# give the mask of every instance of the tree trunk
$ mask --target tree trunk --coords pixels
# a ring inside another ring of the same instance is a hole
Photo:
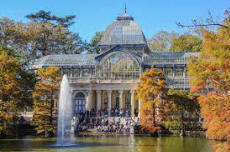
[[[45,56],[49,55],[48,50],[48,41],[49,33],[45,33],[48,31],[44,31],[42,41],[42,55]]]
[[[180,136],[185,136],[185,132],[184,119],[184,110],[182,108],[181,115],[181,121],[182,127],[181,131]]]
[[[53,91],[51,91],[51,99],[50,112],[50,125],[54,124],[53,123],[53,108],[54,104],[53,95]]]
[[[153,103],[153,116],[152,114],[153,120],[153,124],[155,127],[156,122],[155,117],[155,103]]]

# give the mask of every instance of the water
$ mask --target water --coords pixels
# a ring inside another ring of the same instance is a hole
[[[5,152],[12,151],[17,151],[24,152],[28,151],[39,152],[213,152],[212,147],[212,142],[214,141],[209,141],[203,138],[197,138],[187,137],[183,138],[179,137],[161,137],[157,138],[149,137],[78,137],[71,140],[73,141],[71,142],[79,144],[77,146],[69,147],[55,147],[49,146],[56,142],[56,138],[50,139],[41,139],[37,138],[31,139],[7,140],[0,140],[0,151],[7,151]]]
[[[71,90],[69,84],[68,79],[66,75],[64,75],[61,83],[60,90],[59,100],[58,113],[58,123],[57,142],[57,146],[71,146],[70,140],[71,134],[71,129],[72,111],[72,107],[71,94]]]
[[[57,139],[53,138],[44,138],[12,139],[0,140],[0,152],[4,151],[9,152],[17,151],[24,152],[28,151],[39,152],[77,152],[114,152],[213,152],[212,147],[213,143],[203,138],[195,138],[187,137],[183,138],[179,137],[161,137],[157,138],[147,137],[136,137],[132,136],[128,137],[83,137],[71,138],[71,127],[72,111],[71,92],[67,77],[68,76],[64,75],[61,85],[59,101],[58,126],[58,135]]]

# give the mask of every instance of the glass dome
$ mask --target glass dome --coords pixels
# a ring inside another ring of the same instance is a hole
[[[118,17],[116,21],[109,26],[106,30],[103,36],[99,45],[110,45],[135,44],[147,44],[145,37],[141,29],[138,25],[139,24],[135,23],[133,17],[130,16],[126,13],[121,16]]]
[[[111,55],[103,60],[100,65],[99,72],[99,77],[103,79],[124,80],[128,80],[139,79],[139,75],[140,71],[139,64],[137,61],[127,54],[122,52],[120,52]]]

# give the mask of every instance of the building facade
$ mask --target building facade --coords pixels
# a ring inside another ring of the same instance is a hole
[[[184,89],[189,89],[189,79],[187,75],[187,61],[190,56],[197,56],[197,53],[183,53],[161,52],[151,52],[149,48],[145,37],[141,29],[131,16],[126,13],[116,19],[117,20],[107,27],[99,44],[102,54],[83,54],[61,55],[49,55],[36,60],[32,67],[33,69],[44,68],[51,66],[56,66],[60,68],[62,75],[67,74],[72,88],[72,98],[74,113],[76,114],[92,110],[105,110],[108,112],[108,116],[111,116],[111,110],[116,109],[129,110],[132,117],[137,116],[141,106],[140,102],[134,98],[135,94],[135,89],[143,72],[147,71],[152,67],[162,70],[164,72],[167,82],[167,88]]]

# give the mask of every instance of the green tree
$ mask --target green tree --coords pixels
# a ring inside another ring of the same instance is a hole
[[[184,34],[182,35],[177,38],[172,39],[171,44],[171,46],[169,50],[172,52],[200,52],[202,48],[202,40],[197,36],[189,34]]]
[[[74,15],[70,15],[63,17],[59,17],[55,15],[54,15],[49,11],[39,10],[41,11],[35,12],[37,13],[27,15],[26,18],[27,18],[35,22],[40,23],[50,23],[54,25],[61,25],[67,28],[68,28],[76,22],[72,21],[77,17]]]
[[[26,56],[28,62],[39,57],[51,54],[72,54],[81,53],[86,47],[86,43],[82,41],[78,34],[71,32],[69,28],[73,23],[73,16],[67,16],[62,18],[60,17],[54,16],[50,14],[46,17],[45,12],[41,16],[42,12],[27,16],[31,21],[27,23],[20,22],[16,22],[12,20],[5,18],[0,18],[0,45],[7,47],[11,47],[18,51],[22,54]]]
[[[38,71],[38,75],[40,80],[36,82],[34,93],[33,91],[34,103],[34,110],[33,121],[36,126],[37,134],[40,135],[51,136],[55,134],[56,132],[56,126],[57,116],[56,118],[57,110],[58,94],[60,77],[59,76],[59,69],[56,67],[50,67],[46,69],[39,69]]]
[[[0,18],[0,46],[11,47],[15,49],[13,50],[18,50],[22,51],[26,49],[26,47],[25,47],[27,43],[27,37],[25,33],[26,32],[26,28],[24,23],[20,22],[16,22],[7,18]]]
[[[80,53],[84,50],[82,45],[83,43],[78,35],[70,32],[64,27],[60,25],[54,26],[50,23],[40,23],[30,22],[28,26],[28,33],[27,33],[29,41],[30,47],[29,54],[32,54],[32,57],[47,56],[45,55],[56,54],[73,54]]]
[[[165,115],[167,115],[166,119],[165,124],[173,129],[180,129],[182,134],[184,134],[186,130],[192,130],[197,128],[198,126],[199,128],[198,119],[197,119],[199,116],[199,104],[197,100],[198,96],[190,93],[190,91],[186,90],[177,90],[171,89],[168,91],[167,98],[167,107],[165,112],[168,113]],[[196,128],[191,128],[194,127]]]
[[[102,37],[104,33],[105,32],[96,32],[95,36],[93,38],[89,44],[88,45],[87,49],[89,53],[99,53],[97,54],[101,53],[100,50],[100,48],[98,46],[99,42],[100,42]]]
[[[44,57],[44,55],[55,54],[77,54],[82,52],[87,47],[86,43],[82,41],[78,34],[74,33],[70,31],[70,27],[74,24],[75,15],[64,16],[66,17],[60,17],[52,14],[48,11],[41,10],[36,13],[25,16],[32,21],[32,26],[29,26],[32,32],[37,33],[31,38],[35,41],[34,50],[39,51],[38,53],[40,52]]]
[[[33,71],[32,71],[28,68],[29,64],[25,59],[26,57],[20,53],[21,52],[13,49],[14,48],[9,48],[0,46],[0,52],[4,53],[9,57],[13,58],[16,61],[20,63],[20,64],[17,68],[16,66],[17,72],[17,76],[16,78],[17,86],[20,91],[16,92],[19,93],[14,95],[16,95],[15,98],[17,98],[18,102],[19,100],[20,106],[18,104],[18,108],[17,110],[31,109],[33,104],[32,101],[32,90],[34,89],[34,85],[36,81],[36,76]]]
[[[176,38],[177,38],[179,34],[178,34],[174,32],[161,31],[159,32],[152,37],[148,42],[150,48],[153,52],[162,51],[168,51],[171,45],[171,41]]]

